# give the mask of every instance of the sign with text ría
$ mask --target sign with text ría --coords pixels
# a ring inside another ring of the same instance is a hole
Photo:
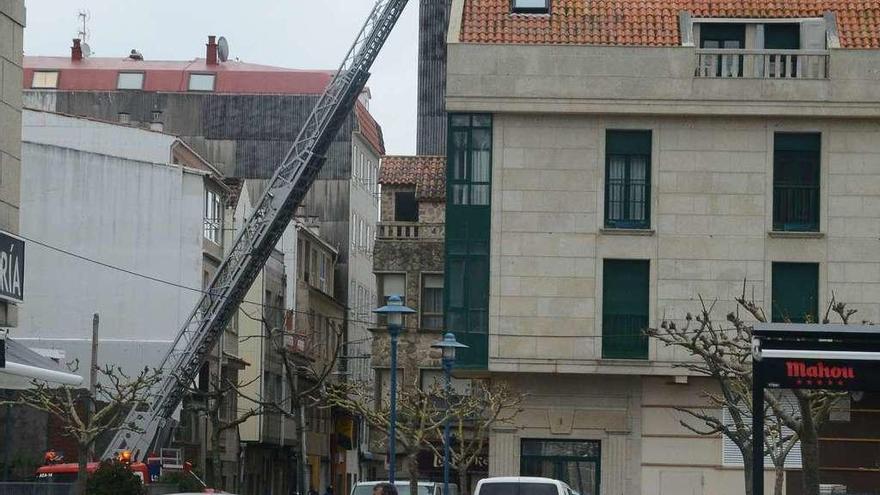
[[[797,389],[868,390],[875,388],[880,377],[880,363],[865,361],[855,361],[851,362],[841,361],[790,359],[781,359],[762,363],[762,368],[768,388]]]
[[[23,302],[24,295],[25,241],[18,237],[0,230],[0,299],[16,302]]]

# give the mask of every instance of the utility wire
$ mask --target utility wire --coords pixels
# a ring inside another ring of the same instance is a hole
[[[18,234],[17,236],[29,242],[66,255],[116,271],[162,284],[177,288],[199,293],[205,295],[210,294],[206,290],[192,287],[137,272],[94,259]],[[563,338],[594,339],[625,337],[632,337],[631,333],[592,335],[580,335],[570,334],[566,335],[552,334],[497,333],[492,335],[500,337],[522,337]],[[242,304],[248,304],[264,308],[306,315],[314,315],[311,311],[296,310],[248,300],[242,300]],[[375,325],[374,321],[326,316],[328,320],[353,323],[359,323],[367,325]],[[402,326],[402,330],[424,331],[422,327]],[[715,332],[734,332],[739,330],[732,326],[731,328],[716,329]],[[699,333],[707,331],[698,329],[682,333],[686,335]],[[359,313],[356,309],[346,305],[348,312]],[[363,341],[372,340],[372,336]]]

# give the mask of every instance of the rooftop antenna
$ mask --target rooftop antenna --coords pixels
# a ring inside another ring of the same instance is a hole
[[[81,24],[77,33],[77,37],[82,41],[82,51],[84,57],[89,57],[91,54],[91,49],[87,42],[89,31],[87,25],[88,20],[92,17],[88,10],[80,9],[77,15],[78,19]]]

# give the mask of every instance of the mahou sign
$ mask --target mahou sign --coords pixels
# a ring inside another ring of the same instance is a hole
[[[872,326],[821,325],[815,324],[759,324],[753,330],[753,411],[764,411],[764,394],[766,388],[788,389],[822,389],[844,391],[880,391],[880,327]],[[754,438],[753,443],[752,472],[759,473],[764,471],[763,439]],[[753,476],[752,495],[764,495],[763,476]],[[752,432],[764,432],[764,416],[756,413],[753,417]]]

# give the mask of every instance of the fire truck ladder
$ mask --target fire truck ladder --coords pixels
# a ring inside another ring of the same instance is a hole
[[[277,169],[251,218],[246,222],[213,279],[175,339],[160,367],[163,377],[150,391],[148,403],[131,411],[102,456],[109,459],[119,451],[130,450],[136,460],[143,460],[155,446],[161,430],[180,404],[203,364],[271,253],[322,167],[330,144],[343,122],[352,110],[369,77],[369,71],[409,0],[378,0],[341,65],[305,123],[293,145]]]

